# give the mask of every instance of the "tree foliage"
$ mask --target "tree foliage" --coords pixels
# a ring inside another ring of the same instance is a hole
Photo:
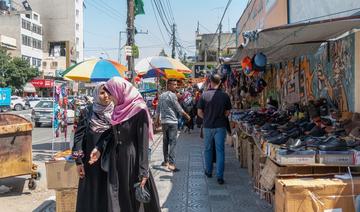
[[[38,69],[31,67],[28,61],[24,59],[17,57],[11,57],[9,53],[4,49],[0,47],[0,87],[10,87],[14,91],[22,92],[24,85],[29,81],[35,77],[39,75]]]

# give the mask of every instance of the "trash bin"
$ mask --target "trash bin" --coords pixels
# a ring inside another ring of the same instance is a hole
[[[38,172],[36,172],[37,168],[37,165],[33,164],[32,157],[32,123],[24,118],[18,115],[12,114],[0,114],[0,179],[5,178],[18,176],[25,175],[30,175],[28,187],[32,190],[36,188],[36,181],[40,176]]]

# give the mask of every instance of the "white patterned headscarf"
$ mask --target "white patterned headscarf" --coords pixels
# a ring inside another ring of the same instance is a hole
[[[99,94],[100,96],[100,89],[106,84],[103,82],[98,84],[97,84],[94,90],[93,97],[94,98],[93,103],[93,112],[90,121],[90,127],[92,131],[96,132],[101,133],[105,131],[111,127],[111,116],[113,112],[114,106],[112,102],[111,102],[107,105],[102,105],[100,99]]]

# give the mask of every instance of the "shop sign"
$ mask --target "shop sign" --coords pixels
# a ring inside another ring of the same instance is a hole
[[[10,105],[11,99],[11,88],[0,88],[0,106],[5,106]]]
[[[34,79],[30,81],[34,86],[34,87],[41,88],[50,88],[54,86],[54,82],[53,80],[43,79]]]

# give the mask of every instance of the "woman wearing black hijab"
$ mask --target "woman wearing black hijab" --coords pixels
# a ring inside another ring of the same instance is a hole
[[[107,135],[111,126],[110,121],[114,106],[108,95],[104,90],[104,83],[100,83],[95,88],[93,98],[94,96],[94,102],[83,110],[80,116],[78,125],[75,133],[74,140],[73,155],[77,156],[76,160],[78,173],[80,178],[79,180],[77,201],[76,212],[104,212],[108,211],[107,184],[107,174],[101,169],[100,161],[91,165],[89,164],[90,154],[98,142]]]

